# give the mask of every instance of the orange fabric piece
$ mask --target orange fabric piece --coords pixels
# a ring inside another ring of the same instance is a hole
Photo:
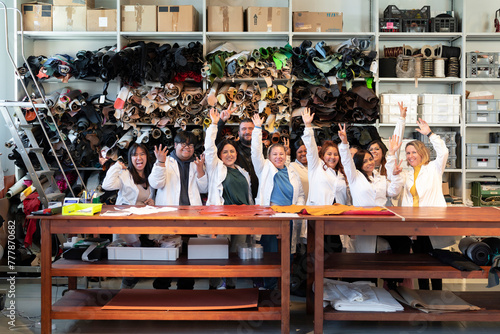
[[[274,206],[270,207],[276,212],[283,213],[296,213],[307,214],[316,216],[329,215],[338,215],[343,214],[350,211],[363,212],[375,212],[386,211],[386,209],[381,207],[365,208],[339,204],[337,203],[332,205],[314,206],[297,205],[283,206]]]

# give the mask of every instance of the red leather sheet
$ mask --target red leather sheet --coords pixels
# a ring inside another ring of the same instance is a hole
[[[205,215],[235,216],[240,216],[249,215],[247,216],[264,215],[268,216],[273,215],[276,213],[272,209],[268,207],[258,206],[236,205],[225,205],[221,206],[207,206],[200,210],[200,214]]]
[[[257,307],[259,292],[257,288],[250,288],[248,289],[208,290],[164,290],[142,289],[123,289],[105,305],[101,309],[145,310],[222,310],[252,308]]]

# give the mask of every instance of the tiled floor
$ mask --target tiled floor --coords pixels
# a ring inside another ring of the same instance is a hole
[[[257,322],[233,321],[220,322],[214,321],[207,322],[177,321],[95,321],[54,320],[56,328],[55,333],[118,333],[129,334],[170,333],[208,333],[229,334],[280,333],[280,325],[279,321]],[[472,322],[346,322],[326,321],[323,332],[331,334],[376,333],[382,334],[437,333],[465,333],[469,334],[476,333],[492,334],[499,332],[499,322]],[[35,323],[40,321],[40,285],[37,279],[24,280],[18,279],[16,286],[16,302],[18,313],[16,321],[16,333],[40,333],[40,329],[35,328]],[[292,296],[291,311],[291,333],[313,333],[313,317],[305,314],[305,298]],[[466,284],[461,280],[446,280],[445,289],[456,290],[482,290],[487,283],[482,280],[470,281]],[[7,317],[1,316],[0,321],[0,333],[8,333],[9,326]],[[102,287],[111,288],[118,288],[120,283],[118,279],[103,281]],[[53,286],[53,299],[59,298],[65,287],[61,286]],[[136,288],[151,288],[151,280],[142,280]],[[209,288],[206,280],[198,280],[195,288],[204,289]],[[238,287],[245,287],[250,285],[250,281],[238,280]],[[8,286],[3,278],[0,282],[0,289],[4,289]],[[84,281],[80,279],[79,286],[84,287]],[[97,283],[92,283],[92,287],[97,287]],[[499,286],[493,290],[500,291]]]

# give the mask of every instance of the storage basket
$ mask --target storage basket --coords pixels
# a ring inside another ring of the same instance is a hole
[[[420,9],[400,9],[395,5],[388,5],[384,11],[384,18],[390,18],[413,19],[430,19],[430,6],[424,6]]]
[[[445,18],[435,17],[431,19],[431,31],[434,32],[457,32],[457,22],[456,18],[447,17]]]

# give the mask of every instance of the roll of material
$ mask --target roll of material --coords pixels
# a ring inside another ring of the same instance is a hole
[[[255,259],[262,259],[264,254],[262,245],[258,244],[254,245],[252,245],[252,249],[251,247],[252,253],[252,258]]]
[[[460,47],[457,47],[442,45],[442,49],[441,56],[443,58],[448,58],[455,57],[459,59],[460,59],[461,54],[461,50]]]
[[[500,254],[500,238],[494,237],[490,237],[482,240],[482,242],[487,244],[490,248],[493,254]]]
[[[240,248],[239,249],[239,255],[240,259],[245,260],[253,259],[252,258],[252,248],[248,247],[242,247]]]
[[[30,179],[29,178],[28,176],[25,176],[19,180],[11,187],[9,189],[6,194],[6,198],[10,198],[20,193],[25,189],[28,187],[25,185],[25,181]]]
[[[464,255],[476,264],[482,266],[487,265],[490,261],[491,256],[492,254],[491,249],[488,244],[484,243],[485,242],[480,242],[471,237],[467,237],[460,240],[459,248],[463,255]]]
[[[434,53],[435,51],[434,47],[433,47],[429,45],[425,45],[421,47],[421,52],[424,58],[430,58],[434,57]]]
[[[444,78],[445,76],[445,59],[443,58],[438,58],[434,60],[434,76],[438,78]]]

